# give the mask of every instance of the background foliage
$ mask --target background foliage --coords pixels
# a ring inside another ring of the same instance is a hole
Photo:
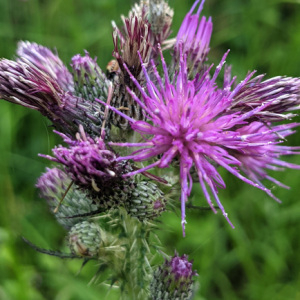
[[[299,170],[275,174],[278,179],[291,186],[290,192],[276,187],[274,193],[283,200],[282,204],[276,203],[262,192],[251,187],[224,173],[228,188],[220,192],[220,197],[237,229],[232,230],[220,214],[216,215],[209,211],[188,211],[187,238],[182,238],[179,214],[165,213],[161,219],[159,234],[168,254],[172,254],[174,250],[189,254],[199,274],[198,279],[200,286],[195,299],[200,300],[275,299],[300,299],[300,238]],[[52,249],[62,249],[65,233],[49,212],[46,203],[40,199],[34,186],[38,177],[48,164],[46,160],[37,157],[37,153],[50,153],[52,147],[61,141],[52,132],[48,122],[38,113],[0,101],[0,216],[0,300],[34,300],[51,299],[60,300],[119,299],[118,292],[102,284],[87,285],[98,268],[91,263],[75,276],[81,265],[80,261],[67,261],[37,253],[21,241],[20,236],[25,236],[41,247]],[[234,64],[233,70],[241,79],[249,70],[256,69],[260,73],[267,73],[269,77],[279,75],[300,76],[300,2],[284,0],[207,0],[203,14],[213,17],[214,29],[211,46],[210,62],[218,62],[225,51],[231,49],[227,62]],[[120,24],[120,15],[127,13],[134,1],[108,0],[73,1],[69,0],[0,0],[0,57],[13,58],[18,40],[31,40],[57,50],[64,63],[69,64],[72,56],[87,49],[92,56],[98,56],[98,62],[103,69],[111,58],[112,45],[110,20],[114,19]],[[175,9],[173,36],[175,35],[185,14],[194,1],[170,0],[169,4]],[[193,204],[206,206],[199,187],[195,184]],[[300,145],[300,131],[289,139],[289,144]],[[300,156],[286,160],[300,164]]]

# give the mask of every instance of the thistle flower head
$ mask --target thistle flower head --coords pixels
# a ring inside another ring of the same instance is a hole
[[[57,54],[54,53],[48,48],[35,43],[33,43],[26,41],[21,41],[18,43],[17,54],[20,58],[16,61],[28,61],[32,64],[38,69],[46,73],[58,83],[63,90],[73,92],[73,78],[71,74],[63,63],[60,59]]]
[[[191,299],[193,290],[193,276],[199,275],[194,271],[192,269],[192,262],[189,262],[187,255],[178,256],[177,252],[170,260],[166,259],[163,265],[160,266],[155,272],[151,283],[150,288],[151,299],[182,299],[186,300]]]
[[[114,91],[114,95],[111,102],[113,106],[121,109],[129,116],[135,119],[143,119],[142,111],[134,102],[125,88],[128,86],[135,90],[135,87],[132,83],[126,68],[128,68],[140,82],[144,81],[142,74],[141,62],[138,55],[138,50],[141,54],[144,62],[149,62],[152,50],[151,41],[151,34],[150,25],[147,19],[147,12],[144,6],[140,5],[140,10],[137,8],[131,11],[128,18],[122,17],[124,27],[120,30],[113,21],[114,30],[113,35],[114,48],[113,55],[116,59],[120,68],[119,71],[118,76],[114,76],[114,83],[115,87]],[[122,118],[117,114],[113,113],[112,118],[113,124],[119,127],[123,130],[129,130],[130,126],[127,120]]]
[[[150,25],[146,17],[146,10],[142,9],[141,14],[136,14],[134,11],[130,13],[128,18],[123,17],[122,15],[123,27],[121,31],[113,21],[113,34],[114,50],[113,55],[117,60],[122,71],[125,77],[126,72],[127,73],[122,64],[126,64],[128,68],[132,71],[135,77],[137,77],[142,74],[141,70],[141,62],[138,55],[138,51],[142,54],[143,62],[147,62],[149,61],[152,49],[151,44],[151,36]],[[129,83],[129,79],[128,81],[125,83]]]
[[[296,115],[290,112],[300,108],[300,79],[296,78],[281,76],[274,77],[263,81],[264,75],[259,75],[248,82],[235,96],[232,102],[231,109],[233,111],[241,111],[246,112],[266,102],[271,102],[273,103],[261,111],[257,112],[252,118],[252,120],[257,120],[261,122],[275,122],[290,119]],[[227,78],[226,82],[229,82]]]
[[[42,115],[51,114],[51,110],[50,107],[63,105],[60,95],[63,91],[56,80],[47,73],[42,71],[30,62],[25,60],[17,62],[11,60],[3,59],[0,62],[0,94],[2,98],[11,102],[22,105],[29,108],[41,111]]]
[[[131,170],[130,165],[126,162],[123,161],[119,162],[115,153],[107,149],[104,142],[101,138],[97,138],[93,139],[87,136],[84,131],[82,126],[79,127],[80,133],[77,134],[77,140],[73,140],[61,133],[56,132],[62,137],[69,147],[58,146],[53,149],[54,157],[44,155],[40,155],[63,165],[67,173],[77,186],[90,193],[95,199],[108,196],[122,188],[122,192],[126,188],[126,192],[131,193],[131,188],[132,180],[126,180],[121,176]]]
[[[151,46],[156,53],[157,43],[163,44],[168,37],[171,32],[170,28],[171,26],[174,13],[173,9],[171,9],[166,1],[162,0],[140,0],[139,4],[134,5],[129,13],[129,18],[133,16],[137,17],[139,19],[141,18],[145,20],[149,26],[149,32],[151,36]]]
[[[230,108],[235,95],[246,85],[253,73],[250,74],[232,90],[228,89],[218,89],[215,81],[226,59],[227,51],[211,78],[207,75],[208,71],[192,80],[188,80],[186,56],[181,55],[179,70],[171,84],[167,68],[161,53],[164,76],[160,77],[153,62],[153,67],[155,78],[153,82],[146,70],[143,66],[144,75],[147,81],[147,93],[132,76],[131,78],[138,88],[142,96],[142,101],[133,92],[129,91],[134,100],[143,108],[147,115],[148,122],[142,121],[136,121],[119,112],[118,113],[131,122],[132,128],[143,136],[145,141],[140,143],[111,143],[112,146],[139,147],[142,148],[125,157],[119,157],[118,159],[131,159],[138,162],[152,159],[156,161],[143,168],[129,173],[123,176],[130,176],[144,171],[153,167],[166,168],[174,161],[179,161],[181,190],[181,208],[183,233],[185,221],[185,204],[190,194],[193,182],[191,172],[193,165],[197,172],[200,184],[206,199],[214,212],[217,212],[212,204],[209,188],[217,204],[230,224],[228,217],[218,197],[218,188],[225,188],[225,184],[216,167],[221,166],[243,181],[264,191],[272,197],[277,200],[270,190],[259,183],[254,182],[240,173],[241,161],[234,154],[245,147],[253,147],[257,144],[255,140],[245,139],[238,129],[243,127],[251,117],[273,103],[272,101],[264,103],[248,112],[231,112]],[[261,143],[269,144],[274,142],[274,135],[270,136],[260,132]],[[111,107],[112,111],[117,109]]]
[[[52,122],[56,129],[63,131],[71,136],[76,134],[79,124],[82,124],[88,133],[99,136],[102,122],[100,105],[97,103],[92,104],[84,99],[77,97],[70,92],[66,92],[61,86],[59,82],[47,72],[39,68],[30,61],[24,59],[15,61],[4,59],[0,60],[0,97],[10,102],[21,105],[28,108],[36,110],[45,116]]]

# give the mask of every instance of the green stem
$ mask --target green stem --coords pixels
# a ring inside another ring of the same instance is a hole
[[[150,254],[149,243],[149,236],[150,230],[149,225],[140,222],[136,219],[123,214],[124,220],[123,218],[126,238],[126,253],[122,275],[122,285],[121,289],[122,295],[122,299],[138,300],[147,299],[148,295],[147,289],[151,272],[151,269],[148,265],[147,261]]]

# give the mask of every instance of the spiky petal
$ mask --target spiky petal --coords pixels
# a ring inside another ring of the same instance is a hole
[[[241,111],[245,112],[249,111],[265,102],[271,102],[273,103],[263,110],[256,113],[252,118],[252,120],[257,120],[263,122],[275,122],[290,119],[296,115],[290,112],[292,111],[300,109],[300,79],[296,78],[281,76],[274,77],[263,81],[264,75],[259,75],[251,80],[237,93],[233,99],[231,107],[231,111]]]
[[[207,21],[204,15],[201,19],[200,16],[204,4],[204,0],[197,0],[194,4],[191,9],[185,17],[178,32],[176,39],[176,42],[174,46],[174,58],[177,63],[180,59],[180,48],[182,47],[183,53],[187,55],[187,66],[190,73],[193,72],[199,73],[200,69],[207,58],[207,55],[210,49],[209,47],[212,31],[213,25],[210,17]],[[193,13],[199,3],[199,7],[194,15]]]
[[[288,187],[275,179],[268,174],[268,170],[273,170],[280,171],[286,168],[296,169],[300,169],[300,166],[280,160],[280,157],[286,155],[291,155],[300,154],[300,147],[285,146],[280,145],[286,138],[288,136],[294,133],[291,129],[300,125],[297,123],[292,123],[283,125],[269,126],[264,123],[258,122],[251,122],[250,124],[237,129],[237,131],[243,140],[249,143],[239,148],[236,152],[231,153],[241,162],[240,168],[248,178],[262,186],[263,186],[261,180],[266,179],[282,187],[287,188]]]

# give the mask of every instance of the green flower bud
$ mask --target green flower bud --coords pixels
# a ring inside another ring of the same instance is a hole
[[[68,239],[70,249],[73,254],[86,257],[90,257],[97,256],[102,242],[101,235],[101,230],[99,226],[92,222],[84,221],[73,226],[69,232]]]
[[[166,200],[162,191],[158,187],[155,183],[148,181],[142,181],[137,184],[136,188],[133,192],[131,198],[128,199],[125,204],[125,208],[130,215],[137,218],[141,220],[152,220],[160,216],[165,209],[166,205]]]
[[[187,255],[182,255],[180,258],[177,253],[169,260],[165,260],[165,262],[154,272],[152,281],[150,285],[150,289],[151,299],[156,300],[191,300],[193,293],[193,281],[192,277],[198,274],[192,270],[192,263],[187,260]]]
[[[74,85],[76,95],[93,102],[95,101],[95,98],[99,98],[103,100],[107,100],[108,88],[109,82],[105,75],[97,64],[96,59],[92,59],[87,51],[85,51],[85,57],[78,54],[73,57],[71,66],[73,67]]]

